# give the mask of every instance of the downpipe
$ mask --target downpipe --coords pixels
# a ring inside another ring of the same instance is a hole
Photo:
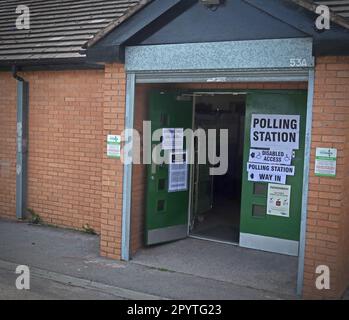
[[[17,119],[16,134],[17,138],[16,149],[16,219],[25,219],[27,208],[27,167],[28,145],[28,118],[29,96],[29,83],[17,74],[18,70],[17,66],[12,66],[12,76],[17,82]]]

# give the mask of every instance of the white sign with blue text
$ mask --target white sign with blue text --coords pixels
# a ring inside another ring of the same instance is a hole
[[[258,163],[270,164],[287,165],[291,165],[292,160],[293,156],[293,151],[291,150],[279,150],[273,149],[269,150],[263,149],[265,150],[259,149],[250,149],[249,160],[249,162]]]

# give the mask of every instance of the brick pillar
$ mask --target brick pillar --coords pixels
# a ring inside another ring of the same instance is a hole
[[[126,90],[126,78],[123,66],[118,64],[109,64],[105,66],[104,93],[103,116],[103,133],[104,139],[102,171],[102,200],[101,223],[101,238],[100,247],[102,256],[114,259],[121,259],[121,253],[122,212],[123,188],[123,166],[120,160],[108,158],[106,154],[107,149],[106,142],[108,134],[120,135],[124,129]]]
[[[315,90],[313,116],[313,124],[310,179],[309,186],[309,198],[306,245],[304,284],[304,298],[339,298],[349,283],[349,243],[348,239],[349,223],[348,217],[349,211],[348,201],[349,161],[349,57],[324,57],[317,60],[315,76]],[[338,148],[337,178],[320,178],[315,176],[314,169],[316,147]],[[326,265],[330,267],[331,273],[331,289],[319,291],[315,285],[316,277],[315,268],[320,265]]]

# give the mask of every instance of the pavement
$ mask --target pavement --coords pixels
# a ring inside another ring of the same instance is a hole
[[[14,284],[17,276],[13,271],[16,266],[13,264],[5,264],[0,262],[0,299],[5,300],[59,300],[63,299],[68,300],[73,300],[77,298],[84,300],[123,300],[118,294],[109,293],[96,289],[98,288],[86,290],[86,287],[73,285],[70,283],[65,283],[51,278],[42,277],[39,275],[31,273],[30,284],[31,290],[17,290]]]
[[[142,249],[135,256],[133,262],[152,267],[156,267],[198,276],[208,279],[212,279],[251,288],[261,289],[286,296],[295,297],[298,266],[298,258],[289,256],[243,248],[227,244],[201,240],[190,238],[167,244]]]
[[[275,282],[269,287],[256,287],[263,282],[246,281],[248,274],[240,281],[235,280],[243,275],[243,269],[239,269],[235,278],[227,279],[229,275],[225,272],[219,277],[208,274],[208,269],[203,268],[202,272],[196,272],[192,269],[180,269],[176,258],[180,259],[178,251],[168,265],[152,265],[146,262],[152,259],[153,251],[148,255],[143,251],[131,262],[124,262],[105,259],[98,256],[99,248],[99,237],[75,231],[27,224],[22,222],[13,222],[0,220],[0,299],[77,299],[81,300],[98,299],[156,300],[165,299],[192,300],[239,300],[243,299],[256,300],[297,299],[295,295],[285,291],[278,291],[280,282]],[[31,289],[19,291],[15,286],[16,275],[15,270],[18,265],[27,265],[31,272]],[[196,240],[193,251],[203,247],[208,242]],[[259,278],[264,278],[269,265],[260,273]],[[154,247],[166,251],[165,247]],[[211,273],[217,271],[211,269]]]

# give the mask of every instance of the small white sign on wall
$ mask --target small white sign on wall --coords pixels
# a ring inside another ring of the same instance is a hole
[[[119,135],[108,135],[107,140],[107,156],[110,158],[115,158],[119,159],[121,156],[121,136]]]
[[[337,159],[337,149],[329,148],[317,148],[316,150],[315,171],[315,175],[321,177],[336,177]]]

